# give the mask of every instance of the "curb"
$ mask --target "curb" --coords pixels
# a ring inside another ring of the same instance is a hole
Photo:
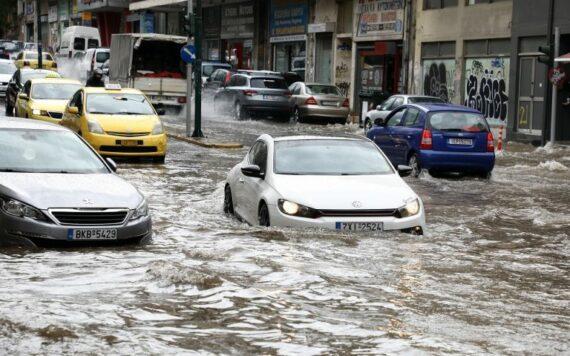
[[[167,133],[167,137],[189,143],[203,147],[208,148],[232,149],[238,149],[243,148],[243,145],[238,143],[221,143],[207,142],[206,139],[200,139],[183,136],[176,134],[171,133]]]

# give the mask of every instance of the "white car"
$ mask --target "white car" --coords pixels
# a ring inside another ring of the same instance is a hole
[[[252,225],[292,227],[310,227],[337,230],[368,231],[400,230],[420,234],[425,230],[425,217],[423,203],[416,193],[400,178],[411,173],[411,167],[399,166],[397,171],[383,153],[372,141],[360,138],[298,136],[275,138],[268,135],[261,135],[244,159],[229,172],[225,187],[224,212],[234,214]]]

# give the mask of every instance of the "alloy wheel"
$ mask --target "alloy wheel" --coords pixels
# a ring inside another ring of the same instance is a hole
[[[265,227],[269,227],[270,225],[270,221],[269,212],[266,204],[262,204],[259,210],[259,225]]]
[[[408,164],[412,169],[412,174],[414,177],[418,177],[419,176],[421,172],[421,168],[416,154],[415,153],[411,155],[409,159]]]
[[[234,214],[234,210],[232,197],[231,192],[231,188],[227,185],[224,190],[224,203],[223,207],[224,213],[233,215]]]

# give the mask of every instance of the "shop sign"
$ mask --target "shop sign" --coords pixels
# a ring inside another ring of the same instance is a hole
[[[335,24],[337,23],[331,22],[324,22],[326,23],[322,23],[310,24],[308,26],[308,33],[321,33],[334,32],[335,30]]]
[[[58,19],[58,9],[57,5],[52,5],[54,6],[50,6],[48,12],[48,20],[51,24],[51,22],[56,22]]]
[[[203,8],[203,31],[204,37],[209,38],[218,38],[220,35],[220,25],[221,17],[220,19],[221,9],[218,5],[213,7],[207,7]]]
[[[128,4],[129,4],[128,0],[78,0],[78,11],[85,11],[97,9],[107,7],[124,8],[128,8]]]
[[[254,7],[253,2],[247,2],[243,3],[222,6],[221,23],[221,30],[220,37],[223,39],[246,38],[253,38],[254,34]]]
[[[141,26],[143,28],[143,32],[146,33],[154,33],[154,13],[148,12],[146,12],[141,18],[142,22],[143,22]]]
[[[69,11],[68,6],[68,1],[66,0],[59,0],[59,4],[58,8],[59,12],[59,19],[60,21],[64,21],[68,20]]]
[[[284,36],[307,33],[306,31],[308,20],[308,5],[306,0],[271,0],[270,20],[270,36]]]
[[[399,35],[403,35],[404,0],[358,0],[356,13],[358,18],[357,36]]]
[[[291,42],[295,42],[306,41],[307,39],[307,35],[292,35],[288,36],[270,37],[270,43],[276,43]]]

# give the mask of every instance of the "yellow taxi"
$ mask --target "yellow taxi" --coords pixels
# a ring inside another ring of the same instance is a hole
[[[77,80],[59,78],[53,75],[49,75],[45,78],[40,78],[28,80],[19,94],[16,101],[15,108],[15,114],[20,117],[40,120],[58,124],[61,120],[67,104],[72,97],[83,85]]]
[[[18,54],[14,62],[17,68],[20,69],[26,67],[34,68],[34,69],[38,68],[38,51],[23,51]],[[46,52],[42,52],[42,68],[56,70],[57,68],[57,64],[50,53]]]
[[[94,149],[104,156],[143,157],[151,157],[155,162],[164,163],[167,147],[167,137],[157,112],[143,93],[136,89],[123,89],[117,84],[108,84],[104,88],[94,87],[86,87],[78,91],[72,98],[67,106],[60,124],[67,127],[76,132],[89,142]]]

